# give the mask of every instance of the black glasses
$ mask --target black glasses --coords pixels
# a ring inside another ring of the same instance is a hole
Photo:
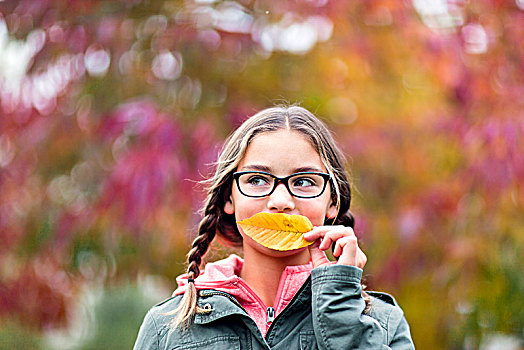
[[[292,196],[300,198],[312,198],[320,196],[324,192],[327,183],[330,178],[329,174],[317,172],[303,172],[295,173],[283,178],[278,177],[270,173],[257,171],[242,171],[233,173],[233,176],[237,184],[239,191],[244,195],[248,197],[263,197],[271,195],[279,184],[283,183],[286,187],[288,191]]]

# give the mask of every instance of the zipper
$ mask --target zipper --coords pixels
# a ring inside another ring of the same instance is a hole
[[[266,333],[265,339],[269,339],[269,336],[274,324],[276,320],[283,317],[283,316],[293,305],[305,288],[310,285],[310,283],[311,277],[308,277],[308,278],[301,287],[296,293],[288,304],[277,316],[273,318],[272,322],[267,332]]]
[[[265,340],[253,319],[251,319],[248,315],[247,311],[245,309],[233,296],[228,293],[216,290],[200,290],[198,295],[205,297],[214,295],[218,295],[226,297],[239,307],[247,314],[242,316],[247,318],[252,324],[257,333],[256,334],[255,336],[259,335],[258,336],[263,344],[265,344],[269,350],[269,346]]]
[[[268,307],[267,310],[267,320],[266,324],[269,326],[274,321],[275,317],[275,309],[272,307]]]

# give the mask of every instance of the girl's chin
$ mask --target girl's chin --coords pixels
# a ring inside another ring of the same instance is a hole
[[[240,229],[241,234],[243,239],[244,250],[246,249],[246,245],[257,251],[269,256],[278,258],[279,257],[284,257],[291,256],[296,254],[301,253],[309,247],[304,247],[296,249],[290,250],[279,250],[266,247],[259,243],[249,236],[243,233],[244,232]]]
[[[294,255],[301,253],[307,249],[307,247],[297,248],[299,249],[288,250],[282,251],[284,250],[278,250],[266,247],[256,242],[251,238],[248,238],[251,240],[252,246],[254,245],[258,251],[263,253],[269,256],[278,258],[291,256]]]

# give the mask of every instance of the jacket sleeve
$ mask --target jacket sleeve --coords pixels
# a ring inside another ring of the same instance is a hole
[[[312,312],[315,335],[320,349],[414,349],[409,332],[409,327],[400,308],[397,306],[392,313],[396,312],[397,322],[392,326],[396,329],[390,340],[386,331],[376,319],[364,313],[365,302],[361,294],[361,282],[362,270],[356,266],[336,265],[330,265],[316,268],[312,272]]]
[[[153,350],[159,350],[159,341],[158,330],[154,319],[150,310],[146,315],[142,324],[139,330],[137,338],[134,345],[134,350],[140,350],[144,349]]]
[[[395,307],[389,316],[388,338],[389,342],[389,346],[391,349],[400,350],[408,349],[409,350],[414,349],[414,345],[411,336],[409,325],[402,311],[399,307]]]

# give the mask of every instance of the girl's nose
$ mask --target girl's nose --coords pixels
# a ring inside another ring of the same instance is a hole
[[[280,212],[289,211],[295,209],[295,205],[294,198],[288,191],[286,187],[282,182],[275,188],[274,192],[270,195],[267,204],[269,210],[275,210]]]

